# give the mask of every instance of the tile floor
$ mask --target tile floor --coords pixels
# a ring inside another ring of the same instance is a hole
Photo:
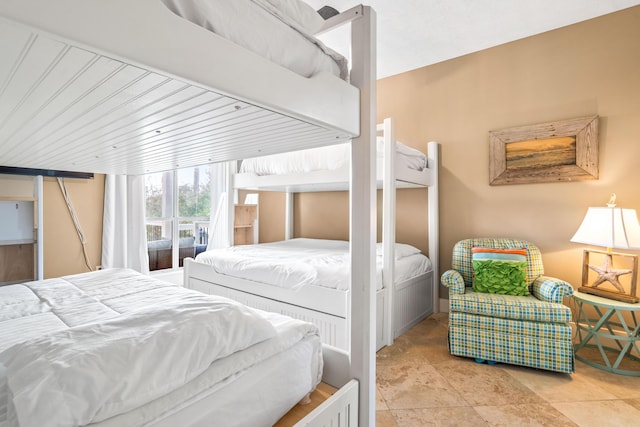
[[[377,382],[376,423],[379,427],[452,426],[640,426],[640,378],[607,373],[577,361],[575,374],[569,375],[501,364],[491,366],[477,363],[470,359],[450,356],[447,346],[447,313],[438,313],[424,321],[397,339],[394,344],[379,351],[377,355]]]

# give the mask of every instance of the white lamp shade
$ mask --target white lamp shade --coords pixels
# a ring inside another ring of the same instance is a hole
[[[571,240],[573,242],[610,248],[633,249],[640,249],[640,226],[635,209],[624,209],[612,207],[589,207],[584,219],[579,228]]]

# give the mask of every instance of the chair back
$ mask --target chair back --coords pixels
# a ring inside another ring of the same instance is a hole
[[[454,245],[452,257],[452,269],[460,272],[464,280],[466,286],[472,286],[473,280],[472,249],[474,246],[495,249],[518,249],[525,248],[527,251],[527,284],[530,285],[540,276],[544,274],[541,252],[538,247],[528,241],[506,238],[475,238],[473,239],[466,239],[458,242]]]

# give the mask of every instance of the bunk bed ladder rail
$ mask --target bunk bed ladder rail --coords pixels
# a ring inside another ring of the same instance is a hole
[[[383,169],[383,223],[382,227],[383,257],[383,276],[384,300],[383,315],[385,320],[382,340],[384,345],[392,345],[395,337],[395,327],[393,306],[395,267],[395,250],[396,232],[395,228],[396,218],[396,192],[395,169],[395,134],[392,118],[386,118],[375,130],[382,131],[384,140]]]

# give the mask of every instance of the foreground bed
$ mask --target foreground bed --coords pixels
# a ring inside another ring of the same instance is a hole
[[[135,425],[173,426],[208,425],[270,426],[319,384],[322,371],[322,349],[316,329],[310,324],[272,313],[258,312],[224,298],[207,296],[127,270],[113,269],[23,284],[0,287],[0,364],[1,372],[0,426],[84,425],[116,426]]]

